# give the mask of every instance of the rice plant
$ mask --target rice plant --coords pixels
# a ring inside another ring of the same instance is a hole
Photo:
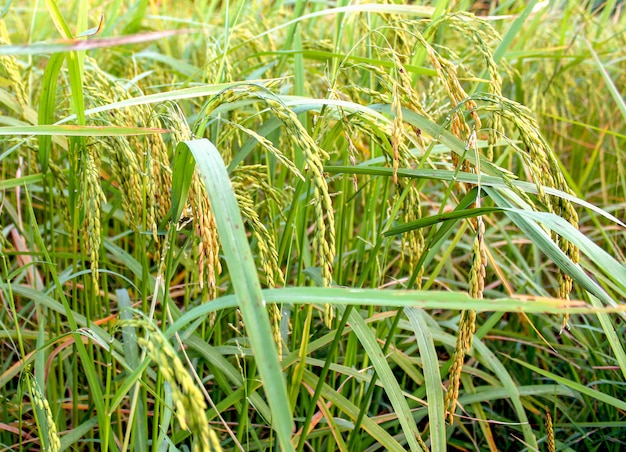
[[[0,13],[0,152],[1,296],[0,442],[2,450],[195,451],[240,450],[442,451],[449,450],[620,450],[626,447],[626,354],[622,340],[626,332],[626,182],[625,28],[621,2],[487,2],[209,1],[25,1],[7,2]]]

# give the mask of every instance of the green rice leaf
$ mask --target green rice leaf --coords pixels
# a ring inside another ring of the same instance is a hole
[[[551,379],[560,384],[567,386],[573,390],[586,395],[598,401],[612,406],[619,410],[626,411],[626,401],[621,400],[579,383],[562,377],[554,373],[513,357],[507,357],[518,364],[523,366],[543,376]]]
[[[424,218],[407,223],[401,225],[390,229],[384,233],[385,236],[389,236],[401,234],[413,230],[429,226],[443,222],[472,218],[494,212],[500,212],[504,209],[499,208],[483,207],[484,208],[465,209],[448,212],[441,214],[429,216]]]
[[[10,136],[15,135],[50,136],[96,137],[101,136],[116,136],[145,135],[157,133],[165,133],[170,132],[166,129],[154,128],[111,126],[97,126],[75,125],[38,125],[36,126],[14,126],[0,127],[0,135]]]
[[[419,451],[422,449],[416,439],[420,434],[414,421],[406,399],[403,395],[400,386],[393,373],[379,345],[375,336],[357,311],[352,310],[349,317],[350,324],[360,343],[367,353],[382,383],[396,414],[410,448],[413,451]],[[338,305],[338,309],[342,314],[345,308],[344,305]]]
[[[444,404],[444,397],[441,383],[442,379],[439,367],[439,363],[432,336],[428,327],[428,323],[422,310],[413,307],[405,308],[405,312],[411,324],[418,344],[424,375],[428,406],[431,446],[432,450],[446,450],[446,428]]]
[[[533,450],[538,450],[538,446],[536,437],[529,422],[526,412],[521,400],[521,396],[517,385],[513,379],[507,368],[483,342],[475,337],[473,341],[474,351],[481,355],[481,363],[489,367],[495,374],[501,382],[507,393],[517,415],[524,437],[525,444]]]
[[[294,423],[288,401],[286,385],[273,339],[265,300],[263,295],[239,210],[223,160],[214,145],[206,139],[182,142],[179,146],[179,153],[184,154],[185,150],[192,155],[205,184],[216,221],[220,240],[229,270],[239,308],[242,313],[252,348],[269,402],[272,415],[271,423],[276,432],[283,451],[294,450],[291,439]],[[174,177],[190,177],[189,166],[185,166],[186,174],[174,174]],[[179,193],[173,193],[174,199],[181,197]],[[189,158],[182,155],[181,159],[186,160]]]
[[[65,54],[58,54],[51,57],[46,66],[42,81],[42,86],[38,111],[38,125],[43,125],[52,124],[54,121],[54,117],[56,98],[56,92],[57,82],[62,65],[65,59]],[[41,168],[43,174],[47,172],[51,149],[51,136],[42,134],[39,138],[39,161]]]

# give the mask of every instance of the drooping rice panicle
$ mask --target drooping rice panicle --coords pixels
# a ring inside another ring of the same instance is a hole
[[[170,343],[166,339],[159,330],[144,322],[138,322],[137,326],[144,326],[149,335],[138,340],[139,345],[145,349],[151,360],[155,362],[166,383],[170,386],[172,392],[173,412],[182,429],[190,431],[194,437],[191,450],[199,452],[216,452],[222,450],[219,440],[215,432],[210,428],[206,418],[206,412],[207,408],[203,394],[197,387],[192,377]],[[127,325],[133,324],[126,321]]]

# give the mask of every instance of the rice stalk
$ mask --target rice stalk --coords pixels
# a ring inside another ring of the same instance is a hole
[[[304,177],[298,169],[292,160],[288,157],[268,139],[251,129],[233,121],[228,121],[228,125],[248,136],[256,141],[260,145],[262,149],[274,156],[288,171],[301,180],[304,180]]]
[[[396,97],[400,99],[400,92],[404,99],[402,103],[405,107],[420,114],[426,115],[415,91],[411,85],[411,81],[406,70],[401,65],[400,58],[396,63],[397,67],[398,79],[394,86],[393,101],[398,103],[394,124],[394,134],[397,120],[402,121],[402,107]],[[404,260],[405,256],[409,256],[408,264],[413,273],[418,264],[425,245],[423,231],[420,227],[402,235],[402,243],[401,264]],[[402,187],[407,193],[402,202],[402,221],[408,223],[420,219],[422,215],[420,193],[416,183],[409,182]],[[403,129],[397,143],[394,143],[394,164],[402,156],[401,160],[403,168],[411,168],[418,164],[409,149],[407,144],[401,138],[406,136]],[[422,288],[423,264],[416,272],[415,285],[417,289]],[[415,130],[415,139],[421,148],[425,150],[424,141],[419,130]],[[399,190],[394,197],[394,202],[398,201],[400,197]],[[398,167],[394,166],[394,175]]]
[[[115,181],[119,184],[122,198],[122,206],[129,224],[136,233],[141,231],[145,220],[143,210],[144,205],[148,213],[153,212],[150,208],[151,202],[148,196],[156,192],[155,188],[149,187],[151,181],[146,172],[145,163],[146,159],[144,153],[139,150],[144,148],[142,140],[137,137],[130,136],[126,137],[104,137],[100,142],[108,152],[111,171]],[[87,58],[88,68],[85,72],[85,99],[95,107],[127,99],[131,97],[127,90],[123,89],[120,83],[102,71],[93,60]],[[95,116],[94,120],[105,124],[109,124],[114,121],[118,124],[137,126],[146,124],[148,115],[145,106],[121,110],[113,112],[105,112]]]
[[[250,225],[257,239],[257,245],[259,249],[259,258],[261,266],[266,277],[266,285],[271,288],[285,285],[285,278],[283,272],[278,263],[278,254],[274,237],[270,230],[261,220],[260,215],[263,209],[263,202],[255,201],[252,197],[252,193],[264,194],[270,200],[280,204],[279,195],[276,189],[268,183],[265,174],[261,171],[264,167],[257,165],[246,165],[235,169],[232,175],[232,182],[242,214]]]
[[[114,179],[119,185],[122,202],[122,207],[129,225],[133,231],[140,232],[142,228],[143,210],[136,207],[140,206],[144,207],[144,196],[142,170],[142,166],[134,150],[126,138],[118,139],[103,140],[104,147],[109,150],[109,162],[111,166],[111,172]]]
[[[407,132],[403,125],[398,126],[398,122],[394,120],[392,125],[373,123],[371,119],[359,114],[351,114],[343,118],[344,134],[349,145],[354,163],[359,152],[355,143],[358,135],[362,135],[368,142],[362,146],[366,149],[371,145],[381,149],[386,160],[394,166],[394,171],[398,168],[414,168],[417,163],[409,148],[410,141],[406,137]],[[391,207],[400,202],[400,221],[405,222],[412,222],[422,217],[420,194],[419,188],[413,181],[397,179],[396,186],[393,196],[389,201]],[[424,249],[423,229],[417,228],[402,234],[400,243],[399,264],[401,268],[406,261],[412,270],[416,270],[417,276],[415,284],[420,288],[423,268],[415,269]],[[415,140],[421,142],[420,133],[415,133]],[[395,138],[398,128],[402,128],[402,133]],[[394,139],[398,140],[394,145]]]
[[[487,72],[489,79],[489,83],[487,84],[488,92],[497,96],[502,96],[502,82],[501,69],[511,74],[505,63],[496,64],[491,46],[487,43],[499,42],[501,38],[489,22],[488,22],[468,13],[457,13],[442,16],[439,21],[458,31],[463,38],[469,38],[473,43],[472,50],[482,56]],[[493,114],[488,116],[487,120],[488,146],[485,156],[488,161],[493,161],[495,146],[499,134],[503,133],[500,115]]]
[[[457,71],[454,65],[435,50],[426,40],[422,34],[416,32],[415,35],[418,41],[426,50],[430,60],[438,75],[438,79],[443,85],[452,105],[453,110],[462,103],[464,105],[474,122],[476,130],[481,128],[481,121],[475,110],[477,106],[475,101],[469,98],[467,93],[462,86],[457,75]],[[471,130],[460,113],[456,112],[452,114],[451,123],[451,131],[460,138],[464,140],[468,138]]]
[[[145,156],[146,160],[145,165],[145,176],[146,198],[154,201],[148,202],[147,223],[148,229],[152,231],[152,238],[156,245],[160,242],[157,234],[158,226],[162,219],[166,217],[171,206],[171,200],[167,193],[162,191],[168,187],[171,187],[171,171],[168,164],[169,160],[168,149],[163,137],[159,134],[153,134],[145,138],[145,145],[148,150]],[[155,119],[149,118],[149,126],[154,127],[162,126]]]
[[[332,268],[335,255],[335,229],[334,210],[327,182],[323,172],[324,160],[329,158],[329,154],[317,145],[300,122],[294,112],[276,98],[266,97],[265,101],[276,117],[284,123],[291,137],[304,153],[307,164],[305,171],[309,174],[312,180],[314,205],[316,219],[315,223],[314,246],[317,250],[320,264],[323,283],[327,288],[332,282]],[[327,313],[327,325],[331,313]]]
[[[465,309],[461,314],[454,355],[452,356],[453,364],[450,371],[450,382],[446,392],[444,403],[444,410],[448,412],[448,419],[451,425],[454,419],[454,414],[458,400],[462,367],[465,360],[465,355],[471,351],[474,334],[476,330],[476,311],[472,309]],[[486,274],[487,256],[484,238],[485,226],[482,216],[477,216],[473,223],[476,230],[471,252],[471,263],[468,281],[468,291],[470,296],[475,299],[483,299]],[[472,150],[476,156],[476,172],[480,175],[480,169],[478,153],[476,144],[475,131],[468,142],[467,148]],[[480,207],[480,195],[478,195],[475,203],[476,207]]]

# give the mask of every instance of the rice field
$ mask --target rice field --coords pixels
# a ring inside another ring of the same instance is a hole
[[[1,451],[218,451],[222,450],[349,451],[626,450],[626,101],[626,23],[621,2],[467,2],[253,1],[111,0],[9,0],[0,11],[0,431]]]

